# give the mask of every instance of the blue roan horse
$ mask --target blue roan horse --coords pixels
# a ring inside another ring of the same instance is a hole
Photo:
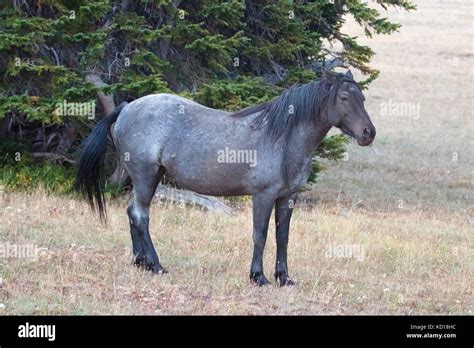
[[[133,183],[133,196],[127,210],[129,218],[135,263],[157,273],[164,273],[149,233],[149,213],[150,203],[158,184],[165,173],[180,186],[202,194],[224,196],[253,195],[253,235],[254,247],[250,273],[251,280],[259,285],[269,284],[263,272],[263,256],[269,221],[274,206],[275,212],[277,251],[274,275],[280,286],[293,284],[288,275],[287,254],[289,227],[293,205],[298,193],[305,185],[310,174],[312,154],[331,127],[338,127],[346,134],[355,138],[360,146],[372,144],[376,131],[364,107],[364,96],[349,70],[346,74],[326,73],[322,78],[288,90],[272,101],[233,113],[209,108],[187,99],[172,94],[158,94],[145,96],[127,104],[123,103],[110,114],[99,122],[85,141],[79,162],[76,187],[85,194],[92,206],[97,206],[100,216],[105,217],[105,205],[100,177],[106,149],[107,135],[110,127],[115,121],[112,136],[122,164],[126,169]]]

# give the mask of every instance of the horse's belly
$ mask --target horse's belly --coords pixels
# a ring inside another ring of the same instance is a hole
[[[177,185],[183,188],[207,195],[221,196],[226,195],[231,196],[252,194],[252,186],[249,177],[249,170],[247,166],[240,164],[217,163],[214,161],[198,161],[196,157],[179,163],[169,163],[165,164],[167,175],[170,176]]]
[[[253,193],[247,187],[238,186],[218,187],[214,185],[208,185],[197,184],[197,185],[192,182],[184,185],[178,184],[181,187],[204,195],[215,196],[235,196],[250,195]]]

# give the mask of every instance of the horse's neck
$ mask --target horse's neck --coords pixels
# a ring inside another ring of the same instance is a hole
[[[298,134],[292,137],[292,140],[296,143],[295,145],[302,149],[305,156],[311,156],[332,127],[321,122],[315,119],[311,124],[303,125],[300,128]]]

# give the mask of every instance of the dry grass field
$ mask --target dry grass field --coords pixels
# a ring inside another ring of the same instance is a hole
[[[418,0],[418,11],[409,14],[390,11],[389,16],[404,25],[400,32],[391,36],[363,40],[378,52],[373,64],[383,72],[366,93],[366,106],[379,133],[373,147],[362,148],[353,143],[349,144],[347,160],[339,163],[324,163],[326,167],[316,187],[303,195],[308,204],[296,208],[290,233],[289,256],[290,274],[297,284],[292,287],[280,288],[273,286],[258,288],[250,285],[248,278],[252,249],[250,205],[242,204],[237,215],[231,217],[213,214],[193,208],[159,203],[152,206],[151,233],[163,264],[171,273],[161,276],[152,276],[131,266],[131,244],[126,213],[126,197],[109,204],[109,227],[103,227],[83,202],[48,196],[39,191],[30,195],[21,193],[3,193],[0,209],[0,243],[37,246],[36,258],[0,257],[0,314],[473,314],[474,252],[474,103],[473,73],[474,41],[474,3],[467,1],[453,2]],[[272,220],[265,256],[266,276],[273,274],[275,252],[274,225]],[[332,247],[355,246],[358,254],[330,254]],[[361,30],[350,21],[346,24],[356,36]]]

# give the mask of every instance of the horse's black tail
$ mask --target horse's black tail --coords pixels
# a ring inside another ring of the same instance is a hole
[[[123,108],[127,103],[123,102],[118,106],[106,117],[99,121],[95,127],[83,143],[80,155],[76,176],[75,189],[86,197],[93,210],[97,207],[101,220],[105,221],[106,215],[105,202],[101,177],[101,171],[104,164],[107,142],[108,132],[110,127],[117,119]]]

